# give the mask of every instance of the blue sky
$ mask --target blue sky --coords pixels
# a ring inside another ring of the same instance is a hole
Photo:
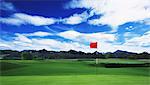
[[[122,0],[124,1],[118,0],[30,0],[0,0],[1,5],[0,6],[0,35],[1,35],[0,40],[0,49],[5,49],[20,50],[18,51],[25,50],[38,50],[43,49],[59,51],[62,50],[66,51],[71,49],[79,51],[90,52],[98,51],[101,52],[113,52],[117,50],[122,50],[134,52],[138,52],[138,53],[146,51],[146,52],[150,52],[150,0]],[[98,49],[89,49],[89,42],[98,42]]]

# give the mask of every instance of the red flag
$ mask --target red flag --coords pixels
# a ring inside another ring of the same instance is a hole
[[[97,42],[90,42],[90,48],[97,48]]]

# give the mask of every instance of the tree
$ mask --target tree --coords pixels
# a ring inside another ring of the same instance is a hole
[[[114,56],[114,54],[110,52],[108,52],[104,55],[106,59],[109,58],[113,58]]]
[[[150,59],[150,54],[147,52],[142,52],[144,53],[140,53],[138,57],[138,58],[143,59]]]
[[[32,53],[24,52],[21,54],[21,58],[24,60],[32,60],[33,58],[34,57],[30,54]]]

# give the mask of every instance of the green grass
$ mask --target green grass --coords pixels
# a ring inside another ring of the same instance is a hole
[[[146,67],[126,68],[111,68],[99,67],[95,67],[88,64],[95,63],[95,61],[83,61],[63,60],[3,60],[1,61],[0,62],[2,68],[2,63],[8,63],[7,66],[10,68],[12,64],[17,66],[18,64],[18,68],[16,67],[12,69],[2,70],[1,69],[1,74],[0,78],[1,82],[1,85],[150,85],[149,78],[150,80],[150,75],[149,71],[150,69]],[[132,60],[114,59],[100,59],[99,62],[102,63],[107,62],[112,63],[116,62],[123,63],[143,63],[143,61]],[[6,64],[5,67],[6,68]]]
[[[0,62],[0,71],[6,71],[12,69],[19,68],[23,67],[23,65],[17,64],[6,62]]]

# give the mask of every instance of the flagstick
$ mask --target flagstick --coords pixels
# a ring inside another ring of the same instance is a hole
[[[95,59],[96,63],[97,65],[98,63],[98,58]]]
[[[98,58],[95,59],[96,67],[96,73],[97,75],[97,70],[98,62]],[[96,55],[97,55],[97,54],[96,53]]]
[[[98,48],[97,47],[97,42],[91,42],[90,44],[90,48]],[[97,66],[98,63],[98,58],[95,58],[95,63]],[[96,68],[96,75],[97,73],[97,67]],[[95,50],[96,54],[97,56],[97,52]],[[96,50],[97,50],[98,49],[96,49]]]
[[[95,59],[96,63],[97,65],[98,63],[98,58]],[[95,54],[98,55],[98,53]]]

